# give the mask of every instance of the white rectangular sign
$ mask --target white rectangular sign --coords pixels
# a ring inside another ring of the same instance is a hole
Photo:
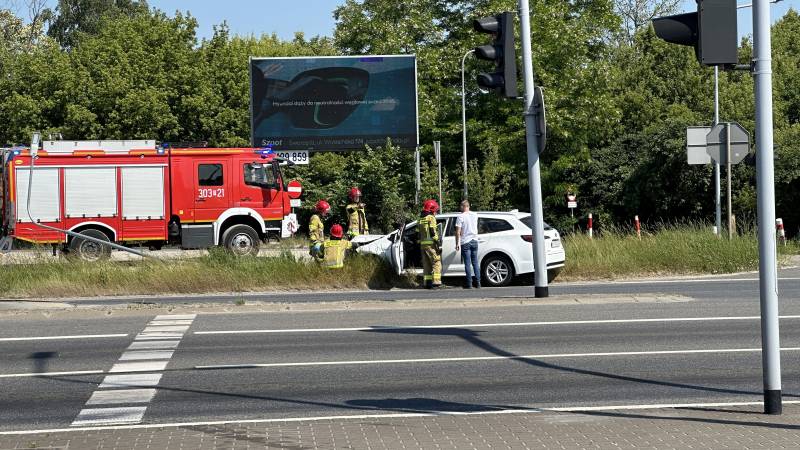
[[[277,151],[276,154],[278,157],[283,158],[292,162],[299,165],[308,165],[310,159],[308,151],[303,150],[293,151]]]
[[[706,152],[706,137],[711,129],[710,127],[687,127],[687,154],[688,164],[693,165],[703,165],[711,163],[711,157]]]

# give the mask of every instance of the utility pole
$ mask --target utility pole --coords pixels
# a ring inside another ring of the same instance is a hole
[[[533,256],[535,275],[535,298],[549,297],[545,251],[543,212],[539,150],[536,135],[536,118],[534,108],[534,80],[532,58],[529,4],[528,0],[519,0],[519,12],[521,28],[521,38],[524,82],[525,86],[524,105],[524,114],[526,130],[529,187],[530,195],[531,223],[533,238]]]
[[[759,252],[759,280],[761,320],[763,380],[764,384],[764,406],[766,414],[781,414],[782,409],[778,301],[777,259],[774,171],[773,121],[770,0],[753,0],[753,38],[754,42],[752,67],[755,84],[756,151],[757,197]]]
[[[721,168],[718,161],[714,161],[715,200],[715,232],[719,237],[721,234],[721,215],[721,173],[720,175]],[[719,70],[718,66],[714,66],[715,81],[714,98],[714,121],[713,125],[717,125],[719,122]]]
[[[463,198],[464,200],[468,199],[468,188],[467,175],[468,171],[467,158],[467,141],[466,120],[466,116],[465,109],[466,111],[465,94],[465,61],[467,57],[474,52],[474,50],[470,50],[463,56],[461,65],[462,85],[462,90],[461,94],[462,98],[462,138],[463,160]]]

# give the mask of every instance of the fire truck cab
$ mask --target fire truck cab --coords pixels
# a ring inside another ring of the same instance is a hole
[[[27,147],[4,151],[2,177],[3,195],[1,236],[38,244],[53,244],[84,259],[97,259],[110,255],[110,247],[41,226],[67,230],[114,243],[143,244],[155,250],[168,243],[187,249],[200,249],[220,245],[238,255],[257,254],[261,241],[272,237],[279,238],[292,209],[280,161],[270,150],[246,148],[173,148],[156,146],[155,141],[45,141],[34,157],[34,167],[31,175],[31,151]]]

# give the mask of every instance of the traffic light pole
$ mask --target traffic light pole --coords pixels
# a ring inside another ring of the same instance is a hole
[[[753,74],[755,82],[756,127],[755,131],[757,188],[758,231],[759,247],[759,277],[764,395],[764,408],[766,414],[782,414],[778,302],[777,257],[775,222],[775,205],[772,92],[771,35],[770,0],[754,0],[753,5],[753,38],[754,42],[753,67]]]
[[[529,5],[528,0],[519,0],[519,11],[521,30],[521,44],[525,90],[524,101],[524,114],[526,129],[527,155],[530,198],[533,257],[535,274],[535,298],[549,297],[545,251],[543,212],[539,151],[536,136],[536,118],[534,108],[534,81],[532,59]]]
[[[720,237],[722,232],[721,225],[721,176],[720,172],[721,168],[718,161],[714,161],[715,198],[715,233]],[[714,103],[714,125],[719,124],[719,70],[718,65],[714,67],[715,80]]]
[[[475,51],[471,50],[466,52],[462,59],[461,67],[462,83],[462,89],[461,93],[462,99],[462,139],[463,161],[463,199],[468,200],[468,185],[467,176],[468,172],[467,157],[467,142],[466,119],[465,86],[465,61],[467,57]]]

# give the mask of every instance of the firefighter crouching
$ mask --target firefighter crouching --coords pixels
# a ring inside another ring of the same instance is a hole
[[[440,239],[435,215],[439,209],[439,205],[435,200],[429,199],[424,202],[423,206],[422,215],[418,222],[418,226],[419,240],[423,266],[424,282],[426,289],[441,288],[441,250]]]
[[[330,239],[324,242],[324,267],[331,269],[340,269],[344,267],[344,261],[347,251],[356,249],[360,245],[351,242],[343,238],[344,232],[343,228],[340,224],[335,224],[331,227],[330,234]]]
[[[369,229],[365,213],[365,204],[361,202],[361,192],[359,188],[355,187],[350,189],[349,194],[350,203],[346,207],[346,211],[348,219],[348,237],[352,239],[353,237],[369,233]]]
[[[315,209],[317,213],[312,216],[309,223],[309,234],[310,246],[309,253],[316,261],[323,261],[323,246],[325,241],[324,234],[324,225],[323,220],[330,212],[330,204],[325,200],[321,200],[316,203]]]

